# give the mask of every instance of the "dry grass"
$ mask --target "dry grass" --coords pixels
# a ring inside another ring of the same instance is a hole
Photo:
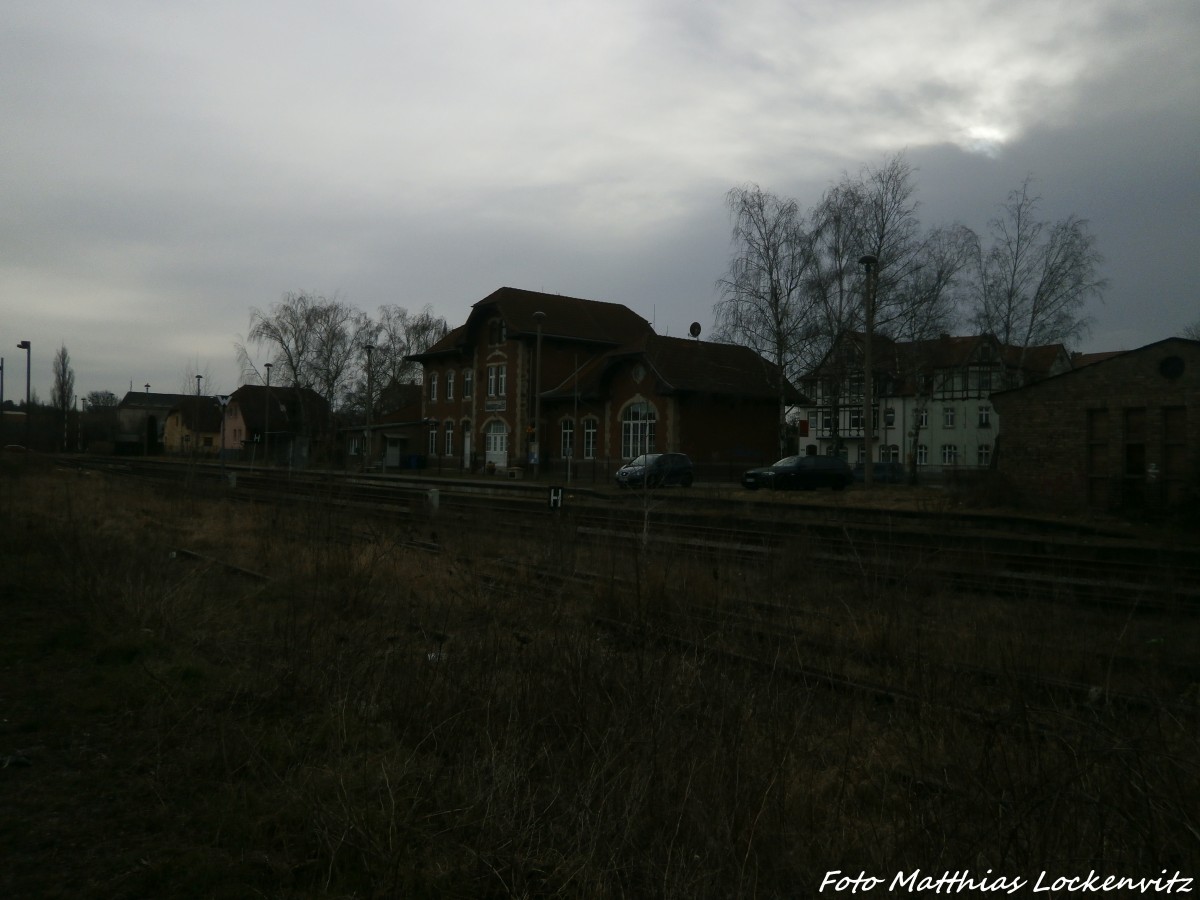
[[[1151,626],[1060,611],[1036,621],[1015,606],[950,597],[913,571],[909,587],[824,579],[803,566],[803,547],[767,570],[638,554],[623,546],[580,547],[561,526],[518,545],[494,527],[486,538],[437,522],[390,527],[361,521],[331,502],[296,510],[247,507],[183,491],[164,492],[72,473],[8,468],[0,485],[0,584],[8,625],[0,638],[3,678],[0,793],[7,811],[0,835],[11,863],[0,874],[5,896],[186,897],[307,896],[340,897],[769,897],[814,894],[826,871],[986,870],[1030,877],[1043,869],[1069,874],[1095,869],[1152,876],[1200,858],[1200,782],[1195,755],[1196,718],[1169,704],[1138,712],[1072,702],[1050,710],[1016,678],[988,694],[991,712],[982,721],[947,709],[961,689],[937,665],[974,658],[1014,672],[1049,667],[1057,652],[1082,665]],[[790,670],[815,652],[800,643],[758,648],[759,664],[736,661],[755,648],[733,626],[752,600],[823,612],[784,619],[827,652],[821,657],[921,693],[917,705],[826,688]],[[436,556],[411,548],[405,539],[437,528],[445,550]],[[1160,624],[1165,634],[1192,635],[1191,620]],[[600,627],[597,617],[625,621],[627,629]],[[1162,676],[1147,657],[1146,681]]]

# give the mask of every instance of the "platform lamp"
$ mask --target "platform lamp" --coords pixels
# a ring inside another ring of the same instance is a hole
[[[18,349],[25,349],[27,357],[26,388],[25,417],[25,447],[26,453],[28,453],[30,437],[31,401],[30,377],[31,369],[31,342],[28,340],[22,340],[17,345]]]

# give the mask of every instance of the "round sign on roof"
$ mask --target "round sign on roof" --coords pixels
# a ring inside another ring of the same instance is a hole
[[[690,326],[689,331],[690,335],[694,338],[698,338],[701,332],[701,326],[699,322],[693,322]]]

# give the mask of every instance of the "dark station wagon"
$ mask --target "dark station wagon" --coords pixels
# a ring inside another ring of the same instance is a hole
[[[640,455],[621,468],[615,474],[616,484],[620,487],[655,487],[671,485],[691,486],[694,478],[693,463],[687,455],[682,453],[655,453]]]
[[[743,476],[742,483],[747,489],[810,490],[825,487],[840,491],[852,483],[853,473],[848,463],[839,457],[825,456],[791,456],[782,459],[770,466],[748,470]]]

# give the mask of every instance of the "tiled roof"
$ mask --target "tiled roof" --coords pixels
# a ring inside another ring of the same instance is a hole
[[[307,388],[297,388],[286,386],[268,388],[264,385],[242,385],[231,395],[230,402],[238,405],[247,429],[253,431],[262,429],[267,415],[268,389],[271,402],[268,425],[272,432],[288,430],[297,412],[297,402],[302,399],[310,411],[321,412],[327,407],[325,401],[317,392]]]
[[[472,306],[472,311],[465,324],[455,328],[423,354],[416,354],[409,358],[418,359],[455,352],[469,341],[472,332],[486,323],[497,312],[511,335],[530,335],[537,332],[537,323],[533,315],[539,311],[545,314],[541,327],[544,338],[581,341],[618,347],[634,343],[653,330],[648,322],[624,305],[506,287],[502,287]]]

